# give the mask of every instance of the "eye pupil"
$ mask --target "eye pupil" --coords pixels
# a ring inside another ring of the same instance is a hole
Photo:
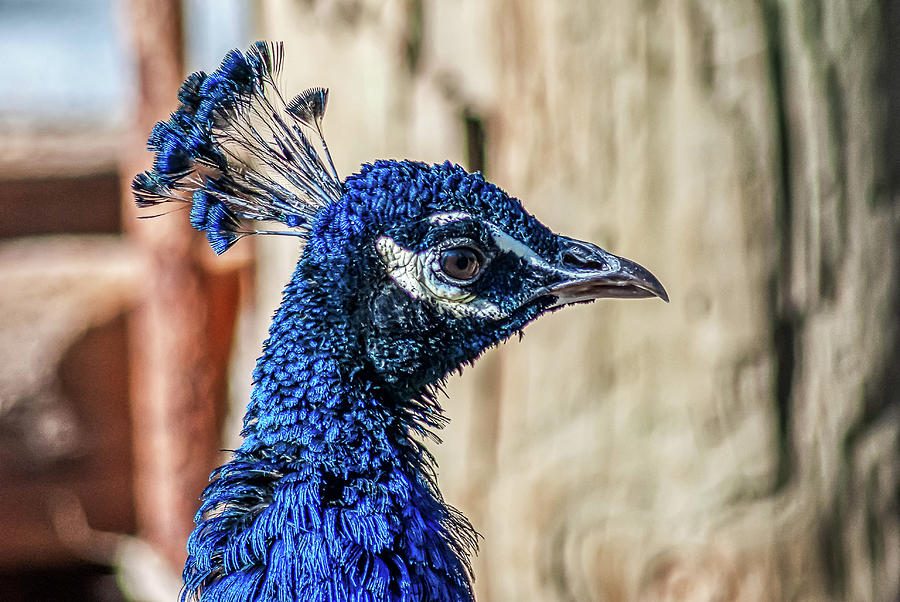
[[[480,270],[482,261],[480,255],[472,249],[465,247],[459,247],[444,250],[440,257],[440,266],[442,271],[448,276],[455,279],[464,281],[471,280],[477,276]]]

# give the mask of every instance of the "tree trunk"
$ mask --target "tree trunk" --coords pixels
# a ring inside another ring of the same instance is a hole
[[[445,496],[467,514],[485,537],[476,567],[479,600],[896,600],[900,595],[900,525],[898,519],[900,304],[900,74],[895,67],[900,10],[887,0],[835,0],[831,2],[680,0],[552,3],[539,0],[265,3],[263,37],[286,40],[287,90],[319,85],[332,87],[326,135],[344,175],[361,162],[387,156],[460,161],[503,186],[553,228],[637,260],[661,277],[673,303],[607,301],[554,314],[529,327],[524,342],[505,345],[453,383],[447,407],[452,422],[437,453]],[[297,251],[285,241],[265,241],[263,259],[274,255],[284,267],[263,292],[272,306]]]

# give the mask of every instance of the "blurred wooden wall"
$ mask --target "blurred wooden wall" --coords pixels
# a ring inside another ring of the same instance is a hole
[[[525,339],[492,352],[452,385],[446,407],[452,421],[437,452],[445,498],[465,511],[485,538],[475,571],[481,602],[516,600],[896,600],[900,594],[900,530],[898,526],[900,246],[900,55],[896,54],[900,12],[889,0],[693,0],[601,1],[274,0],[260,4],[261,37],[285,40],[288,91],[319,85],[332,88],[326,134],[343,175],[380,156],[454,161],[484,171],[553,228],[637,260],[661,277],[673,303],[605,301],[556,313],[528,328]],[[298,252],[288,241],[260,241],[261,316],[268,317]]]

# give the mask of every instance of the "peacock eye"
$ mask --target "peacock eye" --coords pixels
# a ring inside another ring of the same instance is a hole
[[[478,251],[469,247],[452,247],[441,252],[439,260],[439,265],[443,274],[456,281],[467,282],[474,280],[480,274],[484,261],[484,256]]]

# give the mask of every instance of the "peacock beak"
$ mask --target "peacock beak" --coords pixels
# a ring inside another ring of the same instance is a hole
[[[556,297],[552,307],[604,298],[642,298],[657,297],[668,303],[668,294],[658,279],[644,267],[632,261],[612,254],[592,244],[565,237],[559,237],[560,247],[558,259],[554,267],[558,280],[541,291],[542,295]]]

